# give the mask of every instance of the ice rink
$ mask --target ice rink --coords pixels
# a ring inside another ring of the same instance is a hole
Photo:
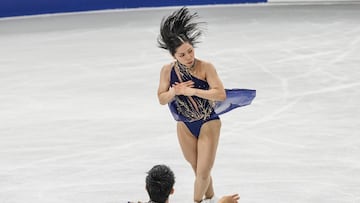
[[[183,157],[176,137],[176,124],[166,106],[159,105],[156,95],[161,66],[173,60],[167,51],[157,48],[156,40],[162,17],[171,13],[175,8],[119,10],[0,19],[0,203],[123,203],[129,200],[148,200],[144,180],[147,172],[154,164],[168,164],[176,174],[175,195],[171,196],[170,202],[185,203],[192,202],[194,176],[190,167]],[[214,64],[226,88],[245,88],[257,90],[257,96],[251,105],[234,110],[222,116],[222,127],[216,162],[212,172],[216,196],[234,193],[240,193],[242,203],[356,203],[360,201],[360,4],[285,5],[273,4],[189,7],[191,11],[196,11],[207,24],[207,30],[196,50],[196,56]]]

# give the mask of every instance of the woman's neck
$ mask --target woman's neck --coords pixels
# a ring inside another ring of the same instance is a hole
[[[197,63],[197,59],[194,59],[194,60],[193,64],[189,67],[183,64],[178,61],[176,62],[178,63],[183,67],[187,69],[191,72],[193,72],[195,68]]]

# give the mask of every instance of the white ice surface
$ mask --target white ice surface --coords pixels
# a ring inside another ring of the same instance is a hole
[[[144,184],[145,173],[155,164],[164,163],[170,166],[176,174],[175,195],[171,197],[171,202],[191,203],[194,177],[189,165],[183,158],[177,141],[175,124],[166,106],[158,104],[156,93],[161,66],[173,60],[167,52],[155,46],[161,18],[174,10],[174,8],[123,11],[116,10],[103,12],[7,19],[0,20],[0,203],[122,203],[128,200],[147,200]],[[197,7],[191,9],[198,12],[202,20],[208,22],[207,31],[195,52],[198,57],[212,62],[216,67],[225,87],[257,89],[257,96],[252,105],[231,112],[222,116],[223,124],[216,162],[213,171],[214,186],[218,196],[238,192],[243,203],[354,203],[360,201],[360,4],[349,5],[293,6],[260,4],[251,6]]]

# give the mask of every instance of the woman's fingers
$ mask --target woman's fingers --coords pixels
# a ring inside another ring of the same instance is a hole
[[[172,85],[173,87],[177,86],[181,87],[182,86],[189,87],[193,87],[194,86],[194,82],[190,80],[189,81],[183,82],[182,83],[176,82]]]

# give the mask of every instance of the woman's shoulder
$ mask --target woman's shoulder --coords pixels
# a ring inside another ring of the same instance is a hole
[[[163,65],[162,70],[163,71],[165,71],[169,72],[171,70],[174,65],[173,61],[172,63],[170,63]]]
[[[170,76],[171,71],[174,65],[173,63],[171,63],[163,65],[162,69],[161,67],[161,73],[160,71],[161,77],[165,78],[169,78]]]
[[[211,62],[203,60],[198,60],[201,68],[204,70],[210,69],[214,69],[214,66]]]

